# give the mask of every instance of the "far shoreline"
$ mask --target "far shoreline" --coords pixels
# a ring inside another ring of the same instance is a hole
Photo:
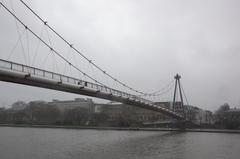
[[[168,128],[154,128],[130,127],[106,127],[88,126],[76,126],[58,125],[40,125],[22,124],[0,124],[0,127],[12,127],[31,128],[47,128],[66,129],[73,129],[92,130],[106,130],[125,131],[163,131],[182,132],[193,132],[212,133],[229,133],[240,134],[240,130],[221,129],[186,129]]]

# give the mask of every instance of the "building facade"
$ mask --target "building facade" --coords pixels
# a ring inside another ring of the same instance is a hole
[[[94,101],[93,103],[92,99],[86,98],[88,99],[80,98],[76,98],[73,100],[67,100],[63,101],[57,100],[52,100],[54,101],[47,103],[50,105],[56,106],[61,112],[65,112],[63,111],[68,110],[78,108],[82,108],[87,109],[89,113],[94,113]]]
[[[109,103],[107,104],[95,104],[95,112],[99,113],[103,113],[107,115],[108,116],[108,120],[109,122],[113,122],[121,120],[126,120],[138,123],[151,122],[166,120],[167,117],[164,115],[160,113],[145,109],[137,107],[119,103]]]

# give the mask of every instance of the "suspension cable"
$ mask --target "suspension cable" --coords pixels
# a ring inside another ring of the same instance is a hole
[[[108,87],[102,83],[98,81],[94,78],[93,78],[81,70],[70,62],[58,52],[53,48],[46,42],[42,39],[35,33],[26,25],[12,12],[1,2],[0,1],[1,6],[13,16],[20,24],[24,26],[26,30],[27,30],[32,34],[38,39],[53,52],[63,60],[69,64],[69,65],[73,67],[80,72],[85,76],[86,76],[90,79],[99,84],[105,87]]]
[[[169,91],[168,87],[171,86],[171,85],[173,81],[171,81],[168,85],[161,89],[152,93],[144,93],[133,88],[120,81],[109,74],[93,62],[88,58],[81,52],[77,49],[61,35],[54,29],[45,21],[34,11],[22,0],[19,1],[26,7],[41,21],[42,21],[45,26],[46,26],[53,32],[68,45],[69,45],[71,49],[72,49],[80,55],[91,64],[103,73],[109,77],[114,81],[120,84],[124,87],[130,89],[130,90],[138,93],[143,95],[144,96],[158,96],[166,93]],[[31,30],[14,14],[9,10],[1,3],[1,5],[11,13],[15,18],[16,19],[28,30],[37,38],[48,47],[52,51],[71,66],[78,70],[79,71],[85,76],[86,76],[95,82],[105,86],[104,84],[98,81],[94,78],[85,73],[75,66],[60,54],[54,49]]]
[[[35,50],[33,57],[32,65],[35,65],[35,60],[38,54],[38,52],[40,44],[40,40],[38,40],[36,49]],[[43,34],[44,28],[44,27],[42,27],[40,35],[40,37],[41,39]]]
[[[25,32],[27,30],[23,30],[23,31],[18,38],[18,39],[14,46],[11,50],[9,55],[7,59],[8,60],[11,58],[14,53],[14,52],[17,47],[19,43],[21,38],[22,38],[22,36]],[[0,7],[2,7],[1,5]]]
[[[104,74],[106,75],[114,81],[127,88],[130,89],[130,90],[140,94],[147,94],[142,92],[143,91],[138,91],[138,90],[133,88],[122,82],[108,73],[99,66],[93,62],[81,52],[76,48],[73,45],[73,44],[68,41],[54,29],[49,25],[48,25],[47,21],[45,21],[32,9],[22,0],[19,1],[27,8],[41,21],[53,32],[68,45],[76,52],[91,64]]]
[[[188,100],[184,90],[181,84],[181,88],[183,92],[184,97],[188,106],[189,106]]]
[[[174,80],[173,80],[170,82],[164,87],[160,89],[159,90],[152,93],[147,94],[150,96],[158,96],[164,94],[164,92],[168,92],[169,90],[170,89],[171,89],[174,83]]]
[[[27,59],[25,55],[25,51],[22,40],[23,39],[19,38],[21,46],[21,52],[22,52],[25,64],[27,64]],[[17,29],[17,33],[20,38],[21,35],[20,34],[19,27],[15,18],[15,24]],[[14,14],[15,14],[15,11],[11,0],[10,0],[10,4],[11,8],[12,9]],[[1,2],[0,2],[1,4],[3,3]]]
[[[172,81],[164,87],[158,91],[152,93],[141,95],[137,95],[140,97],[145,97],[149,96],[150,97],[154,97],[163,95],[167,93],[173,88],[174,84],[174,80]]]
[[[155,94],[152,96],[160,96],[167,93],[171,91],[174,85],[174,83],[172,83],[169,87],[169,88],[163,91],[158,93],[159,94]]]

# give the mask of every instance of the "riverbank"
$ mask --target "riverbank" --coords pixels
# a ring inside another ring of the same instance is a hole
[[[188,132],[198,132],[217,133],[235,133],[240,134],[240,130],[219,129],[185,129],[167,128],[146,128],[128,127],[98,127],[82,126],[78,126],[54,125],[40,125],[22,124],[0,124],[0,127],[22,127],[41,128],[49,128],[68,129],[76,129],[99,130],[110,130],[129,131],[169,131]]]

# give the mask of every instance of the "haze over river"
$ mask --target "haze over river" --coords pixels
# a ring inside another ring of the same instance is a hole
[[[43,128],[34,128],[0,127],[0,158],[3,159],[81,159],[152,159],[160,158],[165,159],[240,159],[240,134],[207,133],[187,132],[165,132],[157,131],[153,132],[147,131],[122,131],[100,130],[81,130],[65,129]]]

